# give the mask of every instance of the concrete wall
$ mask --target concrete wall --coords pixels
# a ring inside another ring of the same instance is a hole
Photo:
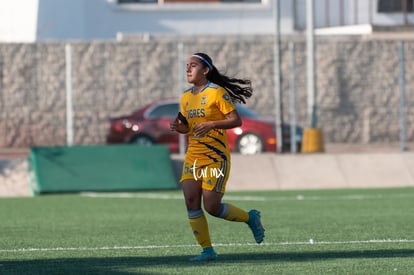
[[[349,188],[385,188],[414,186],[414,173],[411,168],[414,164],[414,153],[383,153],[365,153],[290,155],[265,154],[247,157],[238,155],[232,155],[232,170],[228,185],[228,190],[291,190]]]
[[[177,97],[180,93],[178,74],[178,42],[184,43],[184,55],[186,59],[192,52],[204,51],[210,54],[218,68],[231,76],[246,77],[252,80],[255,91],[247,105],[264,116],[272,118],[275,110],[273,76],[273,41],[271,36],[202,36],[195,40],[191,37],[174,37],[132,41],[119,43],[111,42],[72,42],[72,73],[74,128],[74,144],[79,145],[104,144],[110,117],[128,114],[146,104],[162,98]],[[399,41],[386,40],[318,38],[316,55],[317,65],[316,79],[317,86],[318,124],[323,130],[325,141],[329,143],[362,143],[366,144],[398,142],[400,131],[400,94]],[[0,44],[0,147],[20,147],[66,145],[66,96],[65,43],[37,43],[33,44]],[[293,37],[282,37],[281,58],[284,120],[289,121],[290,62],[288,43],[293,40],[296,48],[295,67],[295,82],[297,94],[296,112],[299,125],[307,126],[306,55],[306,41]],[[405,45],[406,53],[406,96],[407,142],[414,142],[414,112],[411,107],[414,103],[414,75],[409,73],[414,65],[414,43],[408,40]]]
[[[231,174],[227,186],[227,191],[268,190],[294,190],[347,188],[381,188],[414,187],[414,173],[411,169],[414,165],[414,153],[407,153],[391,152],[387,153],[362,153],[289,155],[264,154],[252,156],[243,156],[236,154],[232,154],[232,165]],[[28,163],[26,159],[0,159],[0,197],[8,197],[31,196],[31,190],[29,186]],[[182,157],[172,154],[172,163],[179,179],[181,172]]]

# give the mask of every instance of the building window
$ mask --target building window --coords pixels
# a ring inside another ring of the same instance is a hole
[[[379,0],[378,3],[378,12],[383,13],[400,13],[405,11],[408,12],[413,12],[413,1],[411,0],[400,0],[396,1],[384,0]],[[407,1],[404,4],[403,1]]]
[[[156,3],[159,1],[155,0],[118,0],[118,3],[121,4],[137,3]]]
[[[120,4],[129,4],[133,3],[142,4],[149,4],[147,3],[154,4],[177,3],[229,3],[260,3],[263,1],[261,0],[197,0],[146,0],[118,0],[119,5]]]

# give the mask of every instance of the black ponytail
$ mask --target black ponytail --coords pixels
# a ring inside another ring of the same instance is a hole
[[[220,73],[214,65],[211,59],[207,54],[203,53],[196,53],[192,55],[200,59],[204,65],[210,68],[209,72],[207,75],[207,79],[212,82],[226,89],[232,99],[233,102],[238,103],[246,103],[246,99],[251,97],[253,92],[252,86],[251,84],[251,80],[245,79],[231,78],[225,75]]]

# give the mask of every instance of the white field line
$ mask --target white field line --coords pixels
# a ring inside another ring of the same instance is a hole
[[[200,247],[195,244],[190,244],[188,245],[156,245],[134,246],[114,246],[92,247],[66,247],[44,248],[27,248],[5,249],[0,249],[0,253],[14,253],[37,252],[64,251],[90,251],[113,250],[138,250],[161,249],[178,249],[183,248]],[[332,245],[367,244],[372,244],[395,243],[414,243],[414,240],[403,239],[397,240],[386,239],[384,240],[366,240],[344,241],[312,241],[314,240],[306,241],[290,242],[268,243],[262,243],[258,246],[285,246],[310,245]],[[259,245],[255,243],[214,243],[213,246],[220,247],[238,247],[257,246]]]
[[[81,196],[96,198],[133,198],[154,199],[177,200],[183,200],[184,198],[182,194],[173,194],[151,193],[105,193],[85,192],[81,192]],[[238,196],[226,195],[226,199],[230,200],[247,201],[263,201],[267,200],[266,198],[257,196]]]
[[[315,201],[320,200],[365,200],[378,199],[401,198],[409,198],[414,197],[412,194],[404,194],[400,194],[374,195],[366,195],[358,194],[338,196],[306,196],[299,194],[295,196],[268,197],[260,196],[247,196],[225,195],[224,200],[242,201],[286,201],[307,200],[311,200]],[[174,194],[152,193],[110,193],[88,192],[82,192],[81,196],[96,198],[130,198],[153,199],[176,200],[183,200],[183,194]]]

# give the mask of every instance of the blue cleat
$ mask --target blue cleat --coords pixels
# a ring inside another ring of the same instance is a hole
[[[190,261],[195,262],[206,262],[213,261],[217,259],[217,255],[212,247],[208,247],[210,248],[204,248],[201,254],[200,255],[190,259]]]
[[[249,216],[249,220],[247,223],[251,230],[254,236],[256,243],[258,243],[258,244],[262,242],[264,238],[264,233],[265,229],[263,227],[261,223],[261,219],[260,212],[256,210],[251,210],[248,212]]]

